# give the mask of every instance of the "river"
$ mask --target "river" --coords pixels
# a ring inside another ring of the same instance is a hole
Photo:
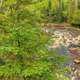
[[[49,43],[50,43],[48,46],[49,49],[51,50],[55,49],[57,52],[57,53],[68,56],[69,57],[69,61],[66,63],[70,64],[68,66],[72,69],[71,74],[71,79],[69,80],[80,80],[80,64],[76,64],[73,62],[73,58],[70,54],[70,53],[69,49],[74,48],[80,48],[80,29],[72,27],[50,27],[52,28],[47,27],[49,28],[44,28],[44,30],[45,32],[50,34],[51,36]]]

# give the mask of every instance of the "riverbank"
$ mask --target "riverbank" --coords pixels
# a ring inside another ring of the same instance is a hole
[[[73,26],[71,24],[67,23],[42,23],[40,24],[44,27],[51,28],[55,27],[58,28],[69,28],[72,27],[70,28],[74,27],[72,28],[75,29],[79,30],[80,28],[79,29],[80,26]]]

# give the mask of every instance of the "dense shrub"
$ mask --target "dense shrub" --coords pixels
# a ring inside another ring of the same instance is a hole
[[[71,15],[71,20],[70,18],[71,22],[70,20],[71,24],[78,26],[80,25],[80,10],[77,10],[76,12]]]
[[[56,80],[58,79],[60,80],[58,75],[62,73],[62,71],[60,72],[61,67],[58,65],[63,65],[61,64],[64,60],[65,59],[61,57],[55,53],[56,52],[49,52],[45,44],[47,44],[49,36],[44,32],[41,30],[41,26],[39,26],[37,15],[39,17],[38,15],[33,13],[33,11],[29,11],[29,7],[34,4],[34,5],[38,3],[36,2],[40,3],[40,2],[33,0],[7,0],[5,1],[3,0],[2,4],[0,8],[1,9],[0,18],[0,80],[54,80],[52,79]],[[53,53],[53,59],[50,59],[50,55],[51,57]],[[54,53],[57,55],[55,56],[54,57]],[[43,0],[39,0],[41,1]],[[36,6],[38,6],[37,4]],[[56,74],[57,72],[57,76]],[[62,76],[61,79],[62,80]]]

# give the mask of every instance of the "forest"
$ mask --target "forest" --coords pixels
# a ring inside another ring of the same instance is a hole
[[[0,80],[80,80],[80,0],[0,0]]]

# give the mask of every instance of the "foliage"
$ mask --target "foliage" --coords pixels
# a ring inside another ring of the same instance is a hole
[[[53,52],[49,52],[45,45],[48,41],[49,36],[42,31],[41,32],[41,28],[39,24],[40,17],[44,15],[39,16],[38,12],[39,14],[38,8],[41,11],[46,5],[43,0],[37,1],[39,0],[5,0],[1,0],[0,9],[0,44],[0,79],[3,80],[38,80],[57,80],[56,72],[59,76],[59,74],[62,74],[58,71],[62,68],[58,65],[65,61],[64,60],[64,59],[58,55],[54,56],[53,54],[53,59],[49,59],[50,56],[52,56],[51,54],[57,53]],[[43,7],[40,6],[38,5],[43,5]],[[36,10],[36,15],[35,13]]]
[[[72,23],[73,21],[73,20],[74,20],[74,23],[75,25],[76,23],[76,22],[74,19],[76,19],[76,18],[73,19],[72,16],[73,18],[75,14],[76,16],[78,13],[78,16],[79,16],[80,12],[79,10],[80,10],[79,4],[80,6],[80,1],[78,0],[42,0],[41,2],[35,5],[36,4],[32,5],[31,4],[31,9],[30,8],[29,6],[29,10],[31,10],[34,12],[34,14],[36,14],[39,21],[42,22],[55,22],[53,23],[58,22],[56,23],[63,22],[67,22]],[[79,23],[79,17],[78,17],[77,20]]]
[[[80,25],[80,16],[79,18],[80,14],[80,10],[77,10],[76,12],[72,14],[71,21],[72,24]]]

